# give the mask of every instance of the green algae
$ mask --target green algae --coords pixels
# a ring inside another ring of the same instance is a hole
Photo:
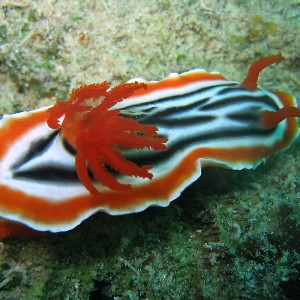
[[[0,44],[4,44],[8,42],[7,35],[7,27],[5,25],[1,25],[0,28]]]
[[[299,164],[299,140],[289,150],[278,154],[256,170],[237,172],[215,169],[205,171],[202,177],[167,208],[151,208],[144,212],[126,216],[114,217],[99,213],[71,232],[52,235],[30,241],[10,240],[3,241],[0,246],[0,299],[247,299],[268,299],[271,294],[274,299],[295,299],[299,292],[300,253],[299,234]],[[261,80],[263,85],[292,92],[299,98],[299,30],[299,1],[277,1],[270,3],[255,1],[255,5],[244,1],[160,1],[146,2],[129,1],[125,7],[120,1],[88,1],[86,5],[81,1],[3,1],[0,10],[0,59],[1,85],[0,105],[1,113],[11,113],[48,104],[55,99],[66,99],[69,92],[80,85],[108,80],[116,84],[134,77],[144,77],[150,80],[159,80],[171,72],[182,72],[198,67],[212,70],[219,69],[228,79],[243,80],[250,63],[259,56],[283,52],[284,60],[262,73]]]

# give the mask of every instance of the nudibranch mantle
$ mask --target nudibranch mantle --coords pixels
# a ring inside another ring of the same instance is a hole
[[[0,238],[23,235],[29,227],[35,230],[56,232],[70,230],[95,213],[101,210],[113,215],[139,212],[152,205],[165,206],[178,197],[183,190],[201,176],[201,168],[208,166],[220,166],[237,170],[254,168],[276,151],[288,147],[298,134],[297,119],[300,115],[294,98],[284,92],[272,92],[256,86],[260,70],[280,59],[281,55],[259,59],[251,66],[247,78],[241,83],[226,80],[220,73],[211,73],[198,69],[180,74],[173,73],[163,80],[149,82],[136,78],[112,89],[107,82],[82,87],[74,91],[67,102],[59,102],[53,106],[3,117],[0,124]]]

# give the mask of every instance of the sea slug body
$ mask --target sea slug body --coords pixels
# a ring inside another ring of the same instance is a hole
[[[74,91],[67,102],[59,101],[53,106],[3,117],[0,124],[0,238],[16,236],[26,237],[32,230],[57,232],[70,230],[99,210],[115,215],[139,212],[152,205],[165,206],[178,197],[184,189],[201,176],[201,168],[209,166],[219,166],[237,170],[254,168],[276,151],[287,148],[298,135],[297,118],[300,114],[294,98],[286,93],[268,91],[256,85],[261,70],[279,60],[281,54],[258,59],[250,68],[247,78],[241,83],[228,80],[218,73],[211,73],[198,69],[180,74],[172,74],[163,80],[150,82],[136,79],[113,88],[106,82],[84,86]]]

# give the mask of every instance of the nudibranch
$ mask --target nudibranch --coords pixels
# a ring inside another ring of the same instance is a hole
[[[271,92],[257,86],[258,75],[263,69],[279,60],[280,54],[259,59],[252,64],[245,80],[241,83],[227,80],[219,73],[211,73],[198,69],[180,74],[172,74],[160,81],[149,81],[135,79],[113,88],[106,82],[84,86],[74,91],[66,102],[59,101],[53,106],[3,117],[0,124],[0,237],[26,236],[31,230],[57,232],[70,230],[96,212],[102,211],[115,215],[139,212],[153,205],[165,207],[180,195],[182,191],[201,176],[201,168],[208,166],[220,166],[236,170],[255,168],[274,152],[288,147],[298,134],[297,118],[300,112],[293,97],[283,92]]]

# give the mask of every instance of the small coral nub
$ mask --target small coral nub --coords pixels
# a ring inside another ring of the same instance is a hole
[[[137,90],[141,88],[146,88],[145,84],[136,82],[122,84],[111,89],[108,81],[103,83],[84,86],[74,91],[70,96],[67,102],[58,102],[52,107],[48,109],[48,126],[54,129],[61,128],[63,136],[76,148],[75,165],[77,174],[82,183],[91,193],[95,194],[99,193],[90,177],[88,169],[90,170],[94,178],[102,184],[113,190],[120,191],[125,191],[131,189],[131,186],[117,181],[113,174],[106,168],[109,167],[121,174],[125,175],[151,179],[152,175],[149,170],[153,167],[147,165],[139,166],[122,155],[121,149],[137,149],[150,148],[154,150],[167,150],[166,146],[167,138],[157,136],[157,127],[145,124],[141,124],[136,120],[124,117],[119,115],[120,111],[111,109],[115,104],[129,97]],[[60,126],[59,119],[64,116],[64,118]]]

